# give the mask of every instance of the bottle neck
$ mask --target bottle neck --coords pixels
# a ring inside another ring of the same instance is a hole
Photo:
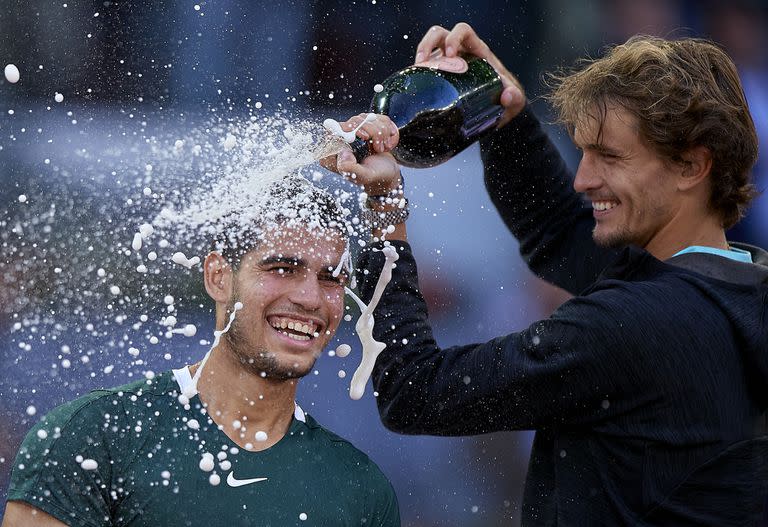
[[[358,163],[361,163],[366,157],[370,155],[369,145],[368,141],[360,138],[356,138],[352,143],[349,143],[349,146]]]

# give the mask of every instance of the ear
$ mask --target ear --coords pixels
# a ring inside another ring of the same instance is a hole
[[[712,156],[710,150],[704,146],[696,146],[686,151],[682,154],[683,162],[683,169],[678,184],[678,189],[682,191],[687,191],[692,189],[706,180],[711,171],[712,165]]]
[[[218,303],[225,303],[229,301],[232,291],[232,283],[234,279],[234,273],[231,265],[218,252],[211,252],[206,257],[204,263],[204,282],[206,291],[213,300]]]

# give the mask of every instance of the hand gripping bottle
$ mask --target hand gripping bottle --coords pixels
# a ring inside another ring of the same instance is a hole
[[[503,88],[500,77],[485,59],[470,56],[465,58],[457,57],[453,58],[441,57],[409,67],[395,73],[382,82],[383,89],[372,98],[371,112],[387,115],[399,127],[400,141],[392,153],[402,166],[418,168],[432,167],[446,161],[494,129],[503,113],[500,98]],[[367,142],[359,138],[349,144],[359,162],[370,153]]]

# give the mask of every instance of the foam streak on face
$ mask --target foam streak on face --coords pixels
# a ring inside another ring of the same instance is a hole
[[[224,329],[220,331],[218,330],[214,332],[214,342],[202,361],[195,374],[190,385],[186,388],[184,392],[179,398],[181,403],[185,405],[189,403],[189,400],[197,394],[197,385],[203,371],[204,367],[208,360],[212,351],[217,347],[223,334],[225,334],[230,328],[235,318],[237,311],[243,308],[243,304],[240,301],[234,304],[232,313],[230,314],[228,323]]]
[[[361,309],[361,314],[355,326],[363,348],[361,362],[354,374],[350,386],[350,397],[354,400],[358,400],[363,396],[367,382],[370,377],[378,355],[387,347],[385,343],[374,340],[373,335],[374,321],[373,312],[381,298],[384,290],[392,277],[392,270],[396,261],[399,257],[394,247],[386,246],[381,250],[385,256],[385,263],[376,285],[373,296],[368,306],[356,295],[349,288],[345,288],[347,294],[351,296]]]

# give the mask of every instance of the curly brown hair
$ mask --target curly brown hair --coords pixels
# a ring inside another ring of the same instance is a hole
[[[582,59],[576,71],[549,75],[548,83],[552,89],[548,98],[557,112],[559,122],[565,125],[572,136],[578,122],[595,117],[602,125],[608,103],[618,104],[637,118],[641,137],[664,159],[676,163],[684,163],[682,154],[692,147],[701,146],[708,148],[712,156],[710,209],[720,214],[724,228],[729,228],[740,220],[757,191],[750,181],[751,170],[757,158],[758,142],[755,128],[735,65],[728,55],[713,42],[694,38],[675,40],[639,35],[629,39],[626,43],[612,47],[600,59]]]

